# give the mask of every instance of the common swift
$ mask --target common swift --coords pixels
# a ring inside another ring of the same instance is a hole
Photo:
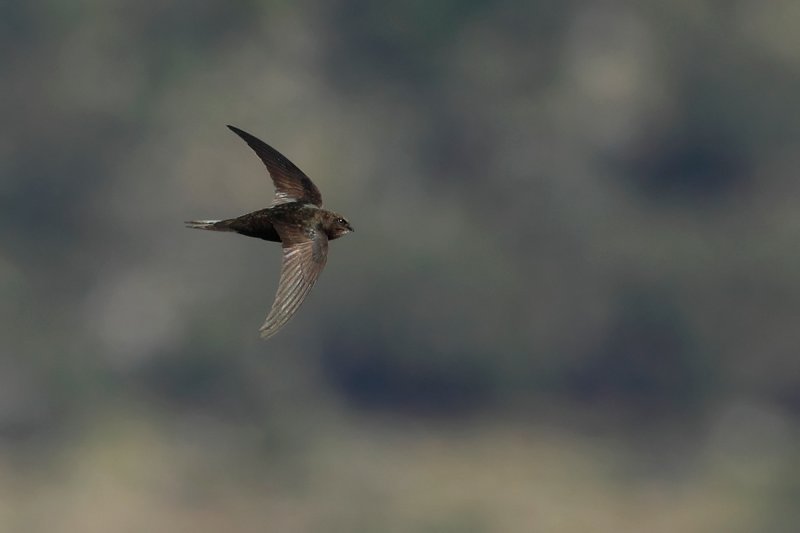
[[[232,219],[187,221],[187,227],[214,231],[235,232],[243,235],[282,243],[283,256],[280,279],[273,305],[260,330],[262,338],[266,339],[272,336],[289,321],[298,309],[318,278],[326,263],[328,251],[328,242],[353,231],[352,226],[344,217],[334,212],[323,209],[321,194],[310,178],[279,152],[251,134],[231,125],[227,126],[250,146],[266,166],[276,190],[271,206]]]

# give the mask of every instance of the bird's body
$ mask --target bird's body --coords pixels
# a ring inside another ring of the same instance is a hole
[[[275,225],[293,225],[297,226],[310,225],[314,226],[321,225],[325,222],[330,223],[329,218],[337,216],[312,204],[306,204],[299,202],[289,202],[256,211],[231,219],[215,221],[196,221],[187,223],[191,228],[235,232],[247,236],[275,242],[283,242],[277,229]],[[329,241],[339,236],[332,236],[332,232],[327,232]]]
[[[187,222],[187,227],[206,230],[234,232],[250,237],[282,243],[283,251],[283,260],[278,290],[271,310],[260,330],[263,338],[271,337],[286,323],[297,310],[314,284],[325,265],[327,258],[328,242],[353,231],[349,223],[340,215],[322,208],[321,194],[311,180],[287,159],[264,142],[238,128],[227,126],[244,139],[266,165],[276,187],[275,199],[270,207],[227,220],[201,220]]]

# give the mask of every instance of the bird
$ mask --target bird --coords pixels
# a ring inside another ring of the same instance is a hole
[[[335,240],[355,230],[344,216],[323,208],[321,193],[308,176],[278,151],[253,135],[228,124],[229,129],[245,141],[265,165],[275,187],[275,195],[269,207],[229,219],[219,220],[196,220],[184,222],[189,228],[223,232],[234,232],[245,236],[282,243],[282,261],[279,283],[271,309],[259,331],[262,338],[267,339],[276,334],[296,313],[320,275],[327,262],[329,240]]]

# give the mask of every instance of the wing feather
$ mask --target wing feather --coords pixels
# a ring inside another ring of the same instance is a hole
[[[309,177],[278,151],[256,137],[234,126],[228,125],[228,128],[239,136],[251,147],[266,166],[276,189],[273,205],[296,201],[322,206],[322,199],[321,194]]]
[[[313,231],[309,233],[298,227],[275,225],[283,243],[283,256],[280,281],[272,307],[260,330],[262,338],[266,339],[272,336],[287,323],[298,310],[318,278],[326,263],[327,258],[328,240],[327,235],[321,231]]]

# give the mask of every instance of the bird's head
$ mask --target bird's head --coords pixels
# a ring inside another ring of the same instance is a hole
[[[331,213],[325,228],[329,239],[332,240],[354,231],[349,222],[341,215],[335,213]]]

